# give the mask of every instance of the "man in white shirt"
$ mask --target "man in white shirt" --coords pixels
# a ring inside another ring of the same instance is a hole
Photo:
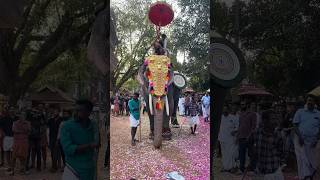
[[[179,111],[179,115],[181,116],[185,115],[185,99],[181,94],[181,98],[180,96],[178,103]]]
[[[208,93],[208,92],[204,95],[206,96],[203,96],[201,100],[202,106],[203,117],[205,121],[205,122],[209,121],[210,109],[210,97]]]
[[[223,110],[223,114],[221,120],[220,129],[218,139],[220,141],[222,156],[222,172],[232,172],[235,170],[236,166],[236,161],[238,148],[236,142],[236,137],[235,135],[238,127],[239,121],[239,117],[235,114],[230,114],[229,111],[229,107],[225,106]]]

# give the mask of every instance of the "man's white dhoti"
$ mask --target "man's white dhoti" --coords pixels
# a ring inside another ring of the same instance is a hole
[[[189,125],[192,126],[196,124],[198,125],[199,123],[199,116],[189,116],[188,119]]]
[[[316,173],[317,163],[317,157],[316,159],[317,148],[312,148],[311,145],[307,144],[304,144],[302,147],[299,143],[298,136],[296,135],[294,135],[294,143],[296,158],[297,159],[298,171],[299,179],[303,179],[306,177],[314,175],[315,171]]]
[[[179,98],[178,106],[179,108],[179,115],[181,116],[185,115],[185,99],[183,98]]]
[[[236,160],[238,156],[238,146],[236,143],[236,137],[232,135],[233,130],[234,132],[236,129],[237,131],[239,119],[238,121],[238,116],[230,114],[226,116],[224,114],[221,118],[220,131],[219,130],[218,140],[220,141],[222,157],[222,166],[224,170],[231,170],[231,169],[236,167]]]
[[[182,104],[183,105],[179,105],[179,115],[181,116],[185,115],[185,106]]]
[[[232,141],[220,141],[222,157],[222,166],[224,170],[231,170],[231,169],[236,167],[236,159],[238,155],[237,150],[238,152],[238,147],[235,142],[235,141],[230,140]]]
[[[130,119],[129,117],[130,121],[130,127],[137,127],[139,125],[140,121],[135,119],[133,115],[131,113],[130,115]]]
[[[13,137],[7,136],[5,136],[3,140],[3,151],[7,152],[8,151],[12,151],[13,141]]]
[[[210,106],[208,105],[206,106],[202,105],[202,110],[203,116],[204,118],[208,118],[210,115]]]
[[[71,169],[73,168],[68,165],[66,165],[64,169],[63,175],[62,176],[62,180],[80,180],[80,179],[79,175],[74,171],[76,170]]]

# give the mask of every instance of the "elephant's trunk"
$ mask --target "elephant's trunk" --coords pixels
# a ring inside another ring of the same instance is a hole
[[[162,107],[162,109],[158,109],[154,108],[154,147],[158,149],[159,148],[160,148],[162,144],[162,140],[163,122],[163,118],[164,108],[166,107]],[[153,107],[156,107],[156,103],[157,99],[155,98],[152,99]],[[164,101],[163,97],[162,100],[163,101]]]

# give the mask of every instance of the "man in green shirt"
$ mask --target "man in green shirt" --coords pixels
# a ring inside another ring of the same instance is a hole
[[[133,98],[129,101],[128,106],[129,104],[130,116],[130,124],[131,130],[132,142],[132,146],[135,146],[135,137],[137,129],[140,123],[139,118],[140,120],[140,103],[139,98],[138,100],[139,94],[135,92]]]
[[[73,179],[86,180],[94,180],[95,176],[95,163],[94,156],[95,150],[100,146],[96,138],[97,131],[98,129],[97,124],[90,120],[89,117],[92,111],[93,107],[92,103],[87,100],[79,100],[76,104],[76,117],[73,119],[65,122],[61,128],[60,141],[63,148],[65,154],[66,166],[64,174],[62,179],[65,180]]]

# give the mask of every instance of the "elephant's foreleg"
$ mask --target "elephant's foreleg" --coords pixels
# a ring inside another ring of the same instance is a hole
[[[164,140],[171,140],[172,135],[170,127],[170,117],[165,114],[167,113],[164,113],[163,126],[163,130],[162,135]]]

